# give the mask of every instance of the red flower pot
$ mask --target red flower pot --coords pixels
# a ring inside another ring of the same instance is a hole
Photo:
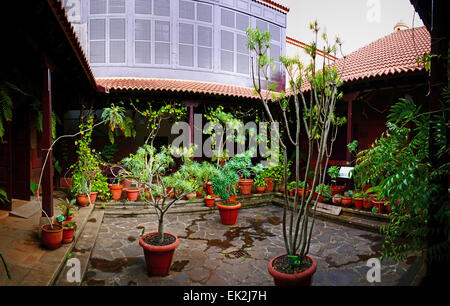
[[[83,194],[77,196],[77,201],[80,206],[85,207],[89,205],[90,203],[93,204],[95,203],[98,192],[93,192],[92,194],[91,192],[89,199],[87,195]]]
[[[352,198],[350,197],[342,197],[341,204],[342,206],[347,208],[351,206],[352,202]]]
[[[332,195],[338,194],[343,195],[343,194],[345,187],[346,186],[330,186],[330,187],[332,191]]]
[[[264,194],[265,190],[266,192],[266,187],[264,186],[256,186],[256,191],[260,194]]]
[[[283,187],[280,187],[280,192],[284,194],[285,190],[285,189],[284,185]]]
[[[313,200],[316,200],[318,195],[318,193],[315,193],[313,197]],[[322,200],[322,196],[320,196],[318,202],[322,203],[323,199]]]
[[[289,195],[289,196],[293,197],[295,193],[295,190],[290,190],[288,191]]]
[[[68,221],[64,221],[63,224],[63,241],[62,239],[63,244],[67,244],[72,242],[74,238],[75,229],[74,226],[68,227],[65,226],[66,223],[70,223]]]
[[[266,178],[264,179],[265,181],[267,186],[266,187],[266,192],[273,192],[274,188],[274,185],[273,178]]]
[[[370,210],[372,207],[372,200],[368,198],[366,200],[366,197],[363,201],[363,208],[367,210]]]
[[[380,215],[381,214],[384,212],[384,205],[385,201],[381,201],[373,200],[372,201],[373,206],[377,208],[379,210],[377,211]]]
[[[62,226],[57,224],[53,224],[53,229],[52,229],[50,224],[45,224],[41,226],[42,234],[41,239],[43,243],[46,248],[52,250],[56,249],[60,247],[63,239],[63,228]]]
[[[274,258],[269,262],[268,267],[268,271],[273,278],[274,278],[274,282],[276,286],[311,286],[312,278],[317,269],[317,265],[316,261],[312,258],[308,256],[306,256],[310,261],[311,259],[312,265],[308,269],[300,273],[292,274],[288,274],[279,272],[274,269],[273,266],[274,261],[281,257],[287,255],[281,255]]]
[[[304,189],[303,188],[299,188],[298,191],[297,195],[299,199],[300,198],[301,198],[303,194]]]
[[[196,193],[194,191],[193,193],[189,193],[185,195],[186,199],[189,200],[190,200],[196,197]]]
[[[122,185],[114,185],[110,184],[109,187],[112,197],[113,200],[120,200],[122,195],[122,193],[124,186]]]
[[[208,198],[206,197],[204,198],[205,204],[208,207],[214,207],[215,202],[215,198],[214,197]]]
[[[151,235],[158,235],[154,231],[153,233],[149,233],[142,236],[139,241],[140,246],[143,248],[145,259],[147,267],[147,271],[150,275],[161,276],[167,275],[169,272],[175,250],[179,244],[179,240],[177,236],[171,234],[165,233],[175,238],[175,242],[169,245],[162,246],[158,246],[152,245],[145,243],[144,238]]]
[[[354,200],[354,204],[356,209],[362,209],[363,205],[363,198],[355,198]]]
[[[211,196],[213,195],[213,191],[212,182],[208,181],[205,185],[205,187],[207,195],[211,195]]]
[[[222,224],[227,225],[234,225],[236,221],[239,212],[239,208],[241,208],[241,203],[237,203],[236,205],[231,206],[227,205],[223,205],[224,202],[220,202],[216,204],[219,210],[220,215],[222,223]]]
[[[386,207],[389,214],[390,213],[392,212],[390,205],[390,202],[388,200],[387,205]]]
[[[239,181],[240,191],[242,195],[250,195],[251,193],[253,182],[253,180],[251,179],[239,179]]]
[[[127,188],[126,191],[127,197],[129,201],[134,202],[138,199],[139,193],[139,189],[135,188]]]
[[[341,205],[342,198],[340,197],[333,197],[332,200],[333,204],[337,205]]]

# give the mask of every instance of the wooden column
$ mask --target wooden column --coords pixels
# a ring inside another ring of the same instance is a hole
[[[42,208],[49,217],[52,217],[54,213],[53,206],[53,178],[52,171],[53,173],[52,153],[50,149],[52,142],[52,99],[51,74],[52,70],[47,62],[46,64],[46,68],[43,73],[42,104],[42,122],[43,128],[41,141],[42,155],[42,160],[44,161],[47,154],[49,152],[45,165],[43,165],[42,188]],[[44,211],[41,216],[45,216]]]
[[[360,92],[352,92],[354,93],[345,94],[343,98],[343,100],[347,102],[348,106],[347,111],[347,144],[351,143],[354,139],[353,138],[353,122],[352,117],[353,105],[353,101],[358,97],[359,93]],[[347,163],[352,161],[352,157],[347,147],[345,147],[346,153],[346,159]]]
[[[191,144],[194,143],[194,108],[198,106],[198,103],[196,102],[185,102],[185,105],[189,107],[189,117],[190,135],[190,142]]]

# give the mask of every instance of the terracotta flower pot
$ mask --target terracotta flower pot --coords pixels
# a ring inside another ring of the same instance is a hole
[[[284,194],[285,190],[285,189],[284,185],[283,187],[280,187],[280,192]]]
[[[124,191],[126,191],[127,197],[130,202],[134,202],[138,199],[139,193],[139,189],[135,188],[128,188]]]
[[[196,193],[195,192],[191,193],[186,194],[186,196],[185,196],[187,200],[190,200],[196,197]]]
[[[384,206],[385,201],[381,201],[373,200],[372,201],[373,206],[377,208],[378,210],[377,212],[380,214],[384,213],[384,208],[385,204]]]
[[[333,197],[332,200],[333,204],[337,205],[341,205],[342,198],[340,197]]]
[[[63,225],[63,241],[62,239],[63,244],[67,244],[72,242],[74,238],[75,228],[74,226],[68,227],[65,225],[71,221],[64,221],[62,227]]]
[[[122,195],[122,193],[124,186],[122,185],[116,185],[110,184],[109,187],[112,197],[113,200],[120,200]]]
[[[215,205],[218,207],[222,223],[222,224],[227,225],[234,225],[236,221],[239,211],[241,207],[241,203],[237,203],[237,204],[232,206],[224,205],[223,206],[223,202],[220,202]]]
[[[289,196],[293,197],[295,193],[295,190],[288,190]]]
[[[56,249],[60,247],[63,239],[63,228],[62,226],[57,224],[53,224],[53,229],[52,229],[50,224],[45,224],[41,226],[42,234],[41,239],[43,243],[46,248],[52,250]]]
[[[356,209],[362,209],[363,205],[363,200],[365,199],[361,198],[354,198],[354,204]]]
[[[204,197],[205,205],[208,207],[214,207],[215,202],[215,198],[213,197],[210,198]]]
[[[347,208],[351,206],[352,202],[352,198],[350,197],[342,197],[341,204],[342,206]]]
[[[153,233],[149,233],[142,236],[139,241],[140,246],[143,248],[145,260],[146,261],[147,271],[150,275],[161,276],[167,275],[169,272],[175,250],[179,244],[179,240],[177,236],[171,234],[165,233],[175,238],[175,242],[169,245],[161,246],[157,246],[148,244],[144,241],[145,237],[152,235],[158,235],[154,231]]]
[[[317,269],[317,264],[315,260],[309,256],[305,256],[310,260],[311,260],[312,264],[308,269],[300,273],[292,274],[288,274],[277,271],[273,268],[274,261],[281,257],[287,255],[281,255],[274,258],[269,262],[268,267],[268,271],[273,278],[274,278],[274,282],[276,286],[311,286],[313,276]]]
[[[264,194],[264,193],[266,190],[266,186],[256,186],[256,191],[260,194]]]
[[[273,178],[266,178],[264,179],[266,183],[266,192],[273,192],[274,188],[274,185]]]
[[[240,191],[242,195],[249,195],[251,194],[252,186],[254,181],[251,179],[239,179],[239,181]]]
[[[91,192],[89,199],[87,195],[83,194],[77,196],[77,201],[80,206],[85,207],[89,205],[90,203],[93,204],[95,203],[98,192],[93,192],[92,194]]]
[[[175,192],[173,188],[171,187],[167,187],[166,189],[166,193],[168,193],[172,190],[173,191],[169,194],[169,198],[173,198],[175,194]]]

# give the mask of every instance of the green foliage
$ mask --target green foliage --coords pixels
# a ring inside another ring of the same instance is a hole
[[[332,195],[332,191],[330,187],[330,186],[323,184],[319,184],[317,187],[316,192],[320,192],[323,200],[327,201],[331,199]]]
[[[259,175],[256,175],[254,179],[254,185],[257,187],[266,187],[267,185],[267,184],[263,176]]]
[[[100,150],[100,154],[106,162],[111,163],[114,161],[114,156],[118,151],[117,145],[116,144],[113,144],[109,145],[105,145],[101,151]]]
[[[215,194],[219,195],[221,199],[226,201],[228,203],[231,196],[235,195],[236,193],[235,185],[239,182],[239,177],[232,167],[228,167],[229,163],[228,162],[221,170],[218,175],[212,178],[212,185]]]
[[[0,140],[2,140],[5,132],[4,124],[13,120],[13,101],[11,97],[12,93],[19,93],[25,96],[29,96],[30,95],[24,92],[16,86],[8,82],[2,82],[0,85]]]
[[[340,167],[336,166],[330,166],[328,170],[328,174],[331,178],[332,179],[331,181],[336,184],[337,180],[336,180],[339,176],[340,171]]]
[[[77,210],[76,201],[75,197],[71,200],[70,200],[66,198],[64,199],[59,199],[60,201],[57,206],[64,216],[66,218],[69,216],[74,215]]]
[[[2,261],[4,267],[7,274],[8,279],[12,280],[10,279],[12,279],[7,263],[6,260],[3,255],[4,254],[0,253],[0,257]]]
[[[0,188],[0,203],[9,203],[8,195],[7,195],[6,191]]]
[[[243,153],[235,155],[226,165],[226,169],[227,168],[234,172],[238,174],[239,177],[244,178],[250,178],[251,175],[254,174],[261,172],[263,170],[260,164],[256,166],[252,166],[252,155],[251,151],[247,151]]]
[[[352,141],[351,143],[347,144],[347,147],[350,153],[356,153],[356,150],[358,146],[358,141],[356,140]]]

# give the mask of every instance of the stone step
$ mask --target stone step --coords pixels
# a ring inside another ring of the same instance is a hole
[[[94,210],[91,215],[84,229],[72,250],[71,254],[71,258],[74,258],[80,260],[80,282],[72,282],[68,281],[67,276],[68,273],[71,268],[71,266],[64,265],[59,275],[54,284],[56,286],[80,286],[88,267],[89,261],[101,226],[104,214],[104,210]]]

